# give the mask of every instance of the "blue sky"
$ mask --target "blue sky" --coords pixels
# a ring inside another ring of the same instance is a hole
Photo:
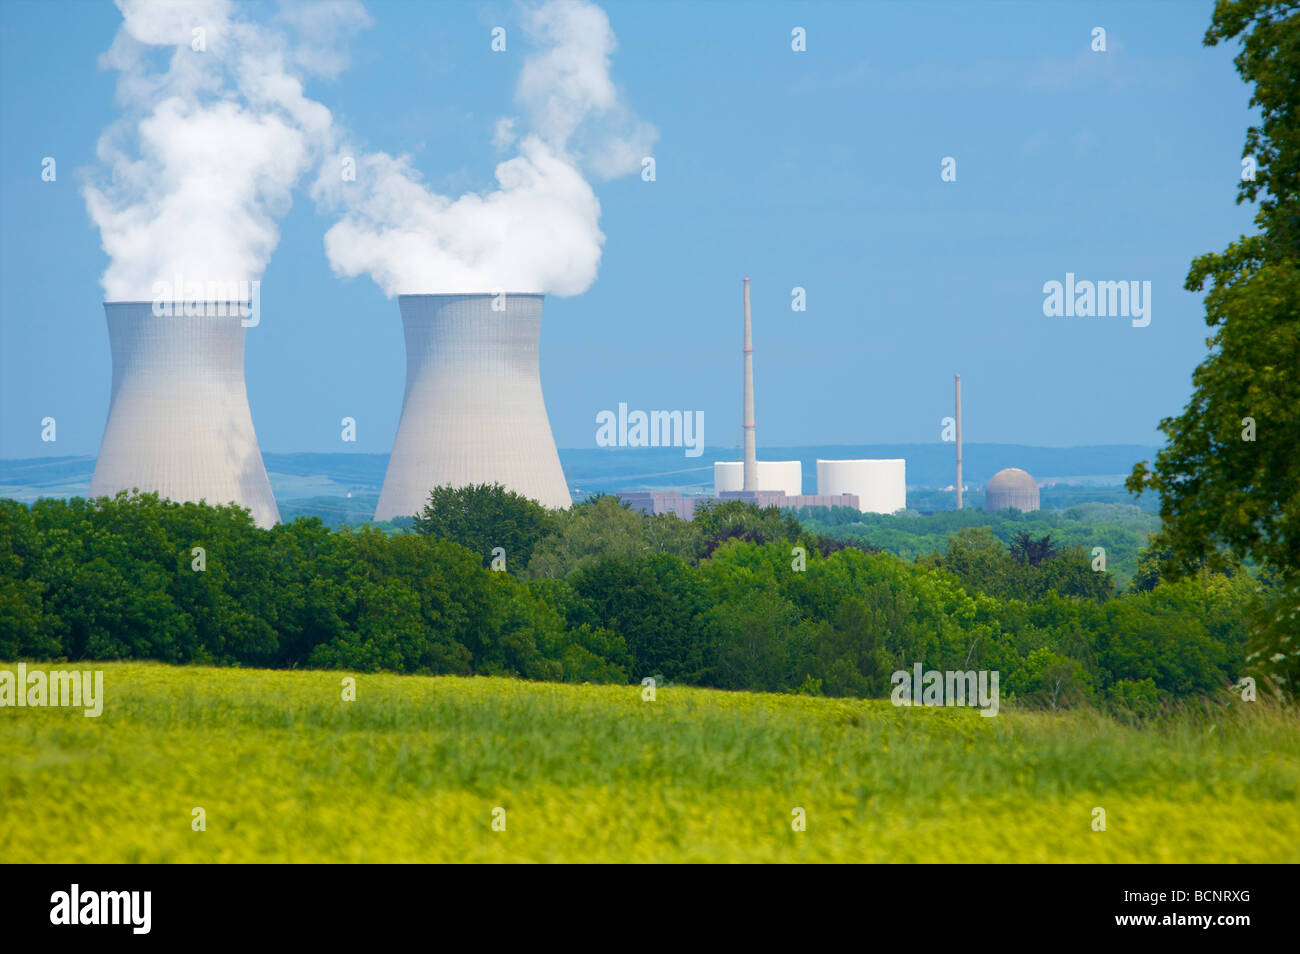
[[[963,373],[966,440],[1048,445],[1158,443],[1157,420],[1182,409],[1207,337],[1199,297],[1181,289],[1190,259],[1252,230],[1252,209],[1233,203],[1250,96],[1230,64],[1235,48],[1201,46],[1211,3],[671,3],[637,0],[604,4],[619,42],[612,69],[628,106],[659,129],[654,183],[633,176],[597,184],[606,241],[598,280],[584,295],[546,300],[541,371],[551,425],[560,447],[595,447],[596,413],[625,401],[631,408],[703,410],[707,445],[740,443],[741,277],[752,277],[758,447],[936,441],[952,403],[952,373]],[[99,278],[108,263],[79,189],[102,130],[117,117],[114,73],[96,66],[122,20],[111,3],[7,1],[0,12],[0,458],[95,454],[107,414],[111,365]],[[248,331],[246,369],[253,417],[263,451],[388,451],[398,423],[405,367],[398,307],[367,278],[335,279],[323,251],[323,234],[336,220],[300,189],[262,283],[262,325]],[[351,39],[349,69],[306,90],[368,149],[408,154],[433,188],[456,194],[493,187],[495,120],[517,112],[512,97],[525,45],[490,51],[490,29],[519,23],[514,4],[375,2],[365,4],[374,24]],[[1042,285],[1069,272],[1082,279],[1151,281],[1152,323],[1143,329],[1122,320],[1044,317]],[[44,416],[57,418],[58,442],[39,440]],[[940,181],[942,157],[957,158],[957,182]],[[341,442],[339,420],[356,418],[357,442]],[[1107,52],[1090,51],[1092,27],[1107,29]],[[791,28],[806,29],[807,52],[791,51]],[[58,161],[56,182],[40,179],[43,156]],[[791,311],[793,287],[806,288],[807,312]]]

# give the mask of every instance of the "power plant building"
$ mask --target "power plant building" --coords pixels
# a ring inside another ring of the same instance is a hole
[[[754,408],[753,350],[749,278],[743,281],[744,323],[742,421],[744,444],[743,461],[719,461],[714,463],[715,498],[720,501],[737,500],[763,507],[797,508],[848,506],[864,512],[893,513],[906,507],[905,459],[817,461],[817,494],[803,495],[802,461],[761,461],[757,459]],[[684,498],[678,493],[646,491],[620,494],[621,499],[645,513],[673,512],[692,520],[698,502],[709,498]]]
[[[1030,474],[1020,468],[1006,468],[995,474],[986,485],[984,510],[988,512],[994,512],[1012,509],[1024,512],[1035,511],[1040,508],[1040,493],[1036,482]]]
[[[796,496],[802,494],[802,461],[756,461],[758,489],[762,491],[779,491],[789,496]],[[744,461],[719,461],[714,463],[714,481],[715,493],[720,496],[726,493],[744,490]]]
[[[650,515],[655,515],[671,513],[683,520],[690,521],[694,519],[696,506],[699,502],[710,499],[706,497],[686,496],[679,492],[669,491],[639,491],[619,493],[618,498],[632,509]]]
[[[539,350],[543,300],[542,294],[399,295],[407,358],[406,382],[401,417],[375,517],[379,521],[421,512],[433,487],[498,483],[549,508],[567,508],[572,504],[546,413],[540,379]]]
[[[857,495],[861,512],[891,514],[906,508],[905,459],[889,459],[829,460],[817,459],[818,494],[834,496],[848,494]]]
[[[238,303],[216,305],[202,302],[203,315],[155,315],[152,302],[104,302],[113,366],[110,407],[90,489],[92,498],[136,489],[180,502],[234,503],[249,510],[258,526],[269,527],[280,520],[253,426],[244,377],[245,330]]]

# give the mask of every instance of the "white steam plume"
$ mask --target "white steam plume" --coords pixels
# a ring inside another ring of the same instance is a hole
[[[325,233],[325,249],[335,274],[350,277],[368,273],[388,296],[404,293],[466,293],[499,290],[575,295],[585,291],[596,278],[604,237],[599,227],[600,205],[583,172],[607,179],[637,170],[658,136],[654,128],[634,118],[621,102],[609,74],[615,38],[604,10],[586,0],[552,0],[525,10],[524,28],[539,50],[525,59],[515,96],[526,118],[515,156],[495,167],[498,189],[485,194],[469,193],[454,199],[428,190],[407,157],[376,153],[358,158],[355,181],[342,181],[338,171],[346,149],[325,165],[312,194],[320,201],[343,209],[343,218]],[[505,117],[495,125],[494,143],[503,149],[515,141],[517,120]]]
[[[327,108],[304,96],[301,76],[334,74],[345,65],[345,58],[332,48],[338,35],[369,23],[364,7],[350,0],[313,5],[311,18],[291,4],[280,13],[284,32],[242,20],[229,0],[116,0],[124,21],[100,65],[120,71],[117,94],[124,116],[105,131],[98,144],[101,183],[91,182],[82,189],[90,216],[99,228],[110,264],[102,279],[107,300],[151,300],[154,283],[183,276],[187,284],[259,280],[279,239],[277,221],[289,208],[293,186],[332,145],[332,118]],[[290,43],[288,31],[300,34],[306,42]]]

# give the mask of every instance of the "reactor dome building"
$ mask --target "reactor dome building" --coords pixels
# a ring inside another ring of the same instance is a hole
[[[1040,506],[1039,488],[1033,477],[1024,470],[1017,468],[1006,468],[995,474],[986,485],[984,510],[988,512],[993,512],[1014,509],[1025,512],[1038,510]]]
[[[417,294],[399,296],[406,346],[406,381],[401,417],[375,516],[380,521],[421,512],[433,487],[498,483],[549,508],[568,508],[572,503],[546,413],[540,380],[539,351],[543,294]]]
[[[280,520],[253,426],[244,377],[245,332],[239,303],[201,303],[196,316],[183,315],[184,307],[177,304],[174,314],[155,315],[152,301],[104,302],[112,357],[112,379],[110,408],[90,488],[92,498],[136,489],[181,502],[234,503],[249,510],[258,526],[269,527]]]

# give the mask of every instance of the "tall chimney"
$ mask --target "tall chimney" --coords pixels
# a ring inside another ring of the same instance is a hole
[[[962,509],[963,492],[962,459],[962,411],[961,388],[961,375],[956,373],[955,378],[956,408],[956,505],[957,510]]]
[[[753,398],[752,330],[751,325],[749,277],[743,278],[744,301],[744,373],[743,418],[744,440],[743,487],[744,491],[757,491],[758,485]]]
[[[404,326],[407,365],[405,393],[399,425],[376,512],[376,521],[420,513],[431,490],[442,485],[457,487],[495,483],[550,508],[569,508],[571,500],[548,420],[540,381],[539,352],[543,298],[542,294],[407,294],[397,298]]]
[[[104,302],[113,366],[110,408],[90,487],[90,497],[109,496],[136,488],[178,502],[235,503],[249,510],[258,526],[269,527],[280,520],[253,426],[244,377],[245,330],[237,303],[222,304],[202,302],[199,315],[155,315],[152,301]]]

